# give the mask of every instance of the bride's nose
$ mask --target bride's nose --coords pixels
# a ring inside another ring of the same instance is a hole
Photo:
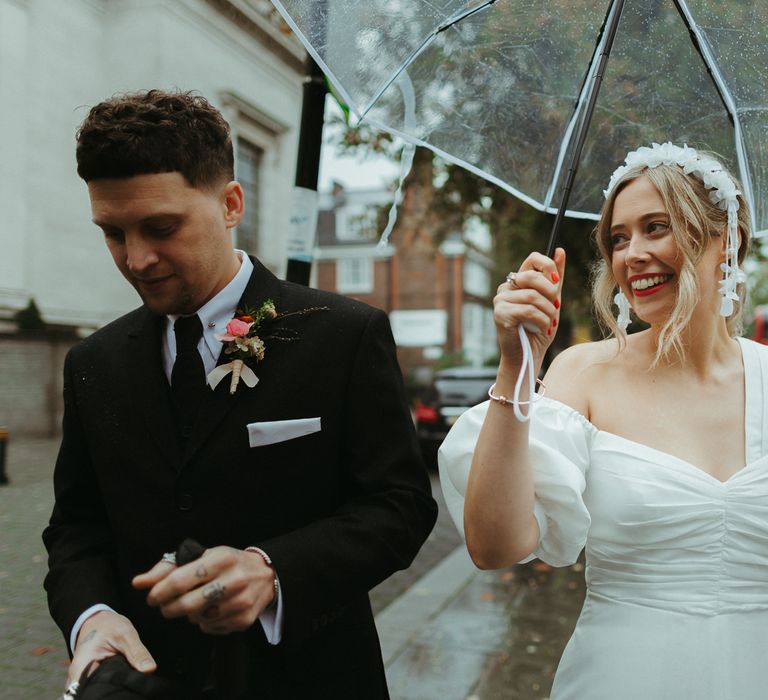
[[[628,267],[632,267],[633,265],[642,264],[646,262],[651,258],[647,248],[647,242],[644,237],[635,235],[631,237],[626,251],[625,262]]]

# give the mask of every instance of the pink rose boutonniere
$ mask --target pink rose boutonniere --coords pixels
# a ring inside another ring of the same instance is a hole
[[[316,311],[328,310],[328,307],[315,307],[282,314],[278,313],[272,300],[267,300],[257,309],[236,310],[236,316],[227,323],[226,332],[214,336],[224,344],[224,354],[232,356],[233,360],[229,363],[216,367],[207,377],[208,383],[213,390],[223,378],[231,373],[229,394],[234,394],[241,379],[249,387],[254,387],[259,380],[250,365],[262,361],[266,351],[265,340],[298,340],[298,334],[294,329],[282,328],[273,330],[269,327],[286,317],[305,314]]]

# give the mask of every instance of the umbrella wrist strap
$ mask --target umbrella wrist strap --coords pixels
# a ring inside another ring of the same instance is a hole
[[[518,377],[515,385],[512,403],[513,411],[517,420],[521,422],[526,422],[530,420],[532,407],[531,406],[535,399],[536,378],[534,369],[533,354],[528,336],[522,324],[518,326],[518,333],[520,340],[522,352],[522,361]],[[528,382],[528,389],[529,395],[527,401],[521,401],[522,388],[527,376]],[[524,414],[521,408],[522,405],[529,405],[528,412]]]

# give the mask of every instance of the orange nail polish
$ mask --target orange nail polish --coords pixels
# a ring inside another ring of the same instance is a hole
[[[558,283],[560,280],[559,275],[555,272],[554,271],[551,275],[552,282],[554,283]]]
[[[555,298],[554,302],[553,303],[556,309],[559,309],[560,307],[560,302],[558,298]]]

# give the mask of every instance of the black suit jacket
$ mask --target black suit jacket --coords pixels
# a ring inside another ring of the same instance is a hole
[[[271,297],[280,313],[323,305],[329,310],[286,318],[280,323],[299,332],[296,341],[268,340],[265,359],[253,367],[260,381],[252,390],[242,384],[231,397],[226,379],[206,398],[192,437],[183,449],[176,433],[169,388],[161,363],[162,319],[142,307],[101,329],[70,351],[65,364],[65,408],[62,443],[55,470],[55,507],[43,539],[49,551],[49,573],[45,581],[51,613],[67,638],[77,617],[94,603],[106,603],[129,618],[158,662],[160,672],[199,690],[209,672],[212,639],[185,620],[166,621],[129,585],[132,576],[149,568],[187,536],[207,545],[260,546],[271,556],[280,579],[285,613],[282,643],[269,646],[258,622],[247,633],[253,697],[294,698],[387,698],[380,651],[366,592],[395,571],[408,566],[434,524],[436,509],[418,451],[386,314],[345,298],[280,281],[254,259],[255,269],[240,305],[256,308]],[[266,446],[250,448],[246,425],[252,422],[321,417],[320,432]]]

